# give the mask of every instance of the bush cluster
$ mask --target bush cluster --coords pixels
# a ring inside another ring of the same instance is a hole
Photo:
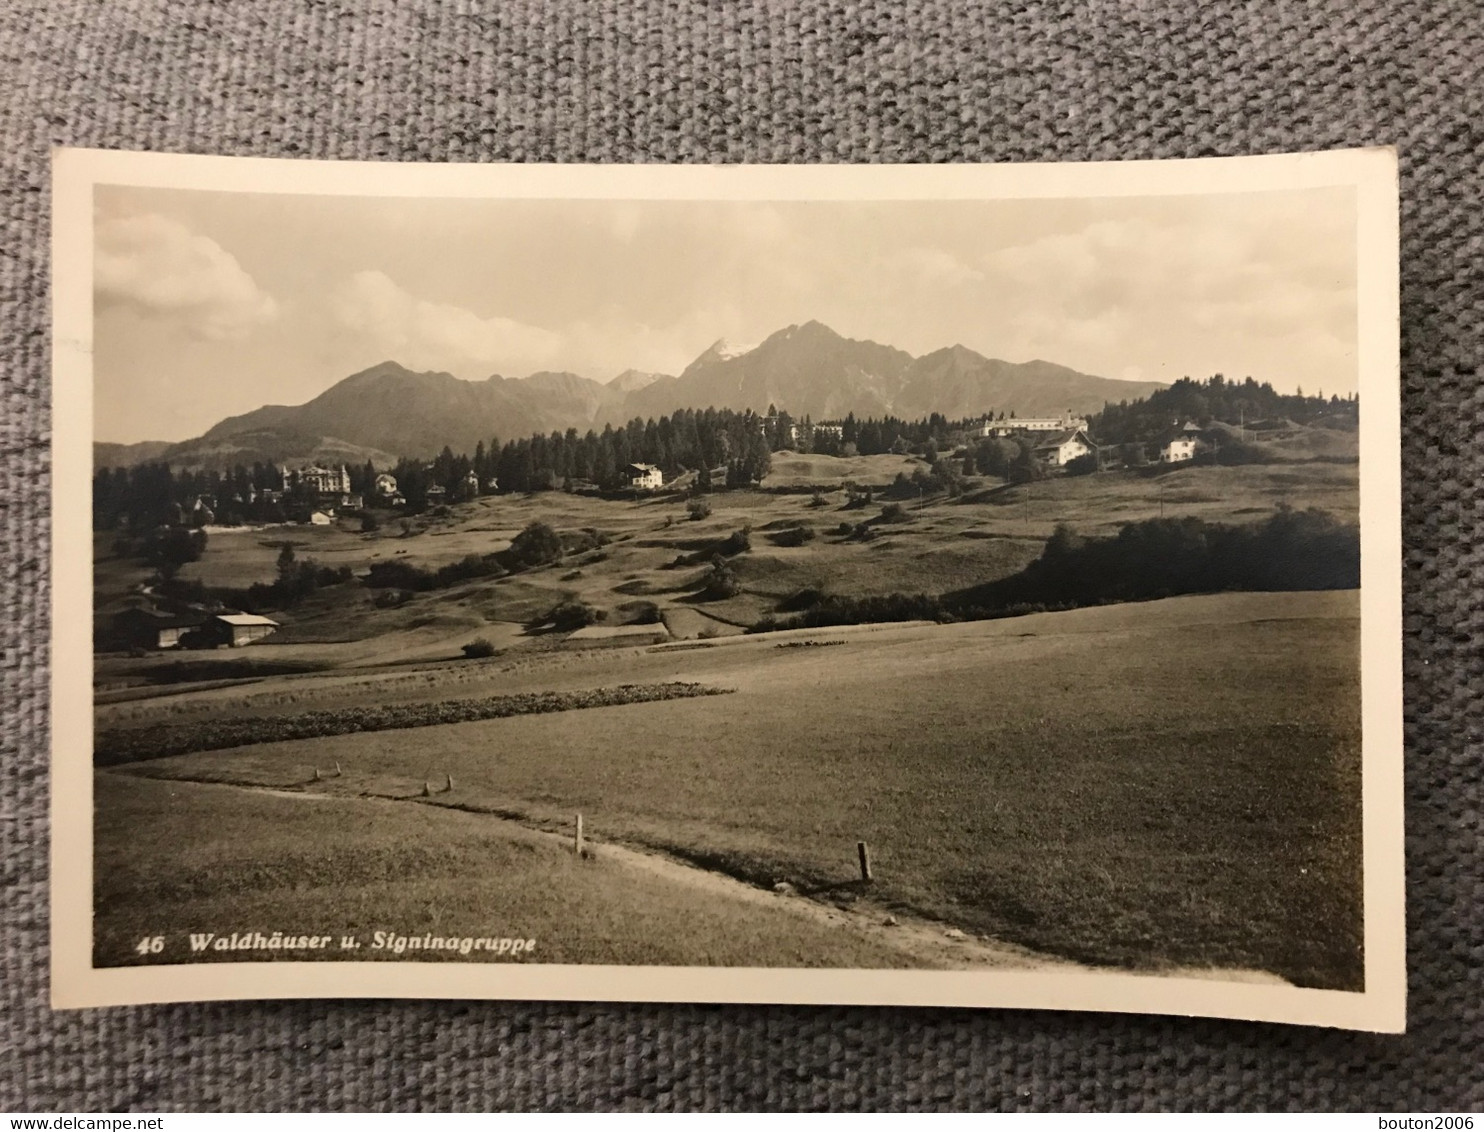
[[[504,576],[508,572],[501,564],[499,554],[471,555],[432,571],[405,561],[393,560],[373,563],[369,568],[366,583],[369,587],[380,589],[394,589],[418,592],[444,588],[474,579]]]
[[[724,600],[735,596],[741,592],[741,584],[731,566],[722,557],[718,556],[713,560],[711,567],[703,580],[701,591],[702,597],[708,600]]]
[[[558,632],[572,632],[586,627],[602,619],[602,613],[587,603],[577,600],[561,602],[549,610],[533,623],[537,627],[549,625]]]

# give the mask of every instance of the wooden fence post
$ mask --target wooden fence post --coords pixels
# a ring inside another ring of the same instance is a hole
[[[574,842],[574,853],[579,858],[583,857],[584,851],[583,818],[580,812],[576,814]]]
[[[339,777],[343,775],[343,773],[340,762],[336,760],[335,764],[335,776]]]
[[[446,783],[445,792],[451,792],[454,788],[454,782],[450,773],[446,777]]]
[[[869,883],[873,880],[869,849],[866,842],[858,841],[857,846],[862,883]]]

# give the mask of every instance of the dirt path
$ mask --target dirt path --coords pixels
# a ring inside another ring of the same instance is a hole
[[[804,897],[790,888],[773,892],[659,853],[616,844],[586,840],[585,851],[594,858],[647,877],[661,885],[683,887],[709,899],[755,907],[759,914],[801,918],[867,939],[903,957],[902,966],[941,969],[1010,968],[1027,969],[1082,969],[1070,961],[1042,955],[1022,947],[969,934],[948,925],[886,909],[866,898],[844,906]],[[299,790],[212,781],[210,785],[319,805],[354,807],[425,805],[475,814],[512,838],[558,845],[570,851],[572,836],[544,830],[495,814],[442,804],[435,795],[430,798],[340,793],[332,779]],[[127,769],[99,772],[128,776]],[[174,778],[162,781],[198,781]]]

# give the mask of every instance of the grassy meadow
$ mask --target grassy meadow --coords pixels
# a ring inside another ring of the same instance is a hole
[[[560,828],[581,810],[594,837],[655,849],[767,887],[780,881],[825,897],[853,890],[855,840],[870,842],[878,865],[872,897],[892,907],[1070,959],[1148,969],[1248,968],[1269,971],[1305,985],[1354,987],[1360,978],[1359,765],[1356,598],[1352,593],[1196,597],[952,626],[908,626],[814,638],[846,640],[832,648],[783,648],[769,636],[731,639],[696,648],[590,653],[559,669],[491,672],[503,689],[591,684],[621,668],[633,680],[681,677],[736,691],[728,696],[257,745],[153,760],[123,768],[138,775],[407,799],[451,774],[456,788],[434,799],[442,806],[511,815],[536,827]],[[339,762],[344,777],[314,784],[313,772]]]
[[[493,961],[481,953],[371,950],[373,934],[516,937],[538,941],[533,952],[506,962],[687,964],[870,967],[942,966],[948,948],[920,948],[836,915],[825,917],[768,894],[703,890],[673,878],[637,870],[601,854],[581,860],[548,837],[468,813],[408,805],[252,793],[211,785],[159,782],[104,773],[97,779],[98,825],[95,962],[104,967],[151,962],[338,959],[348,956],[339,950],[192,954],[181,932],[282,932],[357,936],[365,942],[348,957],[361,960]],[[135,950],[140,939],[160,934],[164,922],[172,931],[169,951],[143,958]]]
[[[951,967],[978,960],[901,941],[956,932],[1061,960],[1150,971],[1262,971],[1311,987],[1361,986],[1359,603],[1355,591],[1204,595],[951,625],[903,624],[742,635],[804,589],[854,596],[944,590],[1012,575],[1034,559],[1058,522],[1093,535],[1154,515],[1257,522],[1283,503],[1355,519],[1355,465],[1325,462],[1100,474],[1013,486],[982,478],[960,499],[912,500],[868,542],[837,531],[879,517],[884,501],[850,508],[843,484],[885,486],[912,457],[777,457],[764,491],[718,493],[698,521],[675,496],[621,502],[568,495],[497,496],[366,534],[355,523],[212,533],[206,555],[182,576],[233,587],[270,580],[282,540],[329,567],[398,558],[430,568],[501,549],[530,521],[603,532],[605,544],[536,570],[424,592],[386,609],[360,584],[331,587],[274,616],[284,628],[246,650],[97,658],[95,719],[99,732],[171,735],[173,755],[123,763],[98,776],[97,961],[134,962],[128,947],[162,919],[183,930],[246,930],[321,917],[331,925],[493,932],[490,916],[549,942],[536,961]],[[586,601],[619,628],[651,602],[660,618],[651,636],[533,632],[526,625],[560,601]],[[574,697],[575,710],[442,723],[439,704],[538,694]],[[731,560],[741,592],[713,601],[699,591],[710,546],[748,528],[752,548]],[[415,721],[381,730],[281,740],[314,712]],[[677,682],[729,694],[649,702],[593,701],[593,690]],[[578,862],[553,839],[581,811],[596,843],[649,855]],[[113,557],[100,538],[95,575],[100,604],[139,584],[145,568]],[[716,892],[635,866],[635,860],[686,862],[687,873],[742,882]],[[854,865],[857,840],[871,844],[877,880],[863,888]],[[495,646],[489,659],[464,660],[461,646],[479,637]],[[204,750],[192,728],[247,744]],[[796,546],[777,535],[804,523],[816,536]]]

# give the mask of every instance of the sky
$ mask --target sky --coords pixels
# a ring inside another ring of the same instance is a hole
[[[847,337],[870,339],[920,355],[955,343],[1015,363],[1041,358],[1109,378],[1164,381],[1215,374],[1270,382],[1281,391],[1356,392],[1356,205],[1350,188],[1177,197],[1050,200],[815,202],[441,200],[333,197],[98,186],[94,201],[95,437],[118,442],[190,439],[223,418],[268,404],[302,404],[347,376],[386,360],[472,380],[561,369],[605,382],[628,368],[676,374],[715,340],[751,344],[786,326],[817,319]]]

